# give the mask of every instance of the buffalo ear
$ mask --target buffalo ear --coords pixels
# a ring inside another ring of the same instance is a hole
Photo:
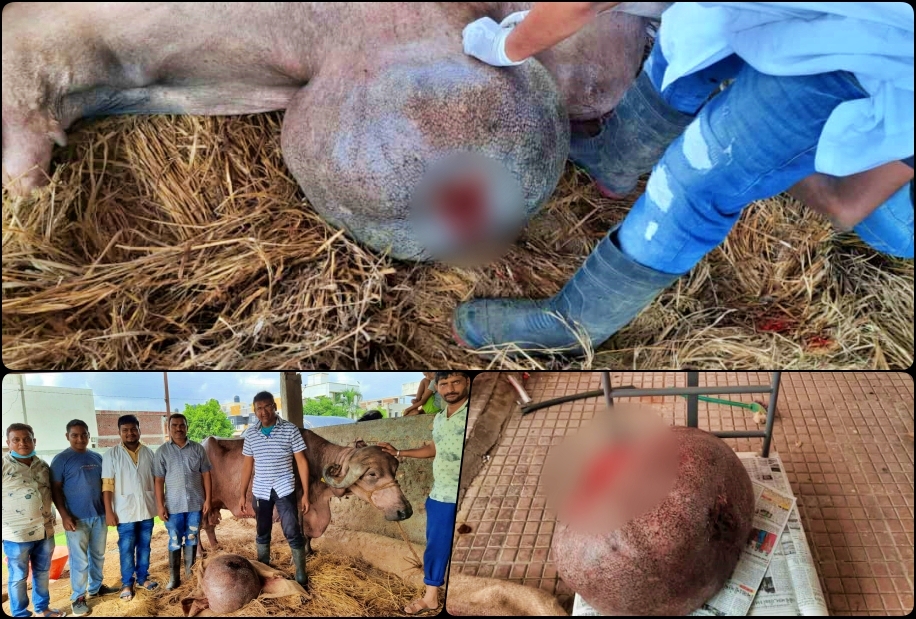
[[[361,448],[366,447],[368,446],[366,442],[362,439],[357,439],[353,444],[355,448]]]
[[[329,475],[334,477],[338,477],[341,472],[341,464],[330,464],[325,470],[325,475]]]

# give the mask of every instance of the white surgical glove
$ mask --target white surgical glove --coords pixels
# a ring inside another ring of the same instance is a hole
[[[465,53],[493,66],[515,66],[521,64],[526,60],[512,61],[505,55],[505,42],[512,29],[526,17],[529,11],[521,11],[509,15],[498,24],[492,19],[488,17],[481,18],[466,26],[463,31],[463,45]]]

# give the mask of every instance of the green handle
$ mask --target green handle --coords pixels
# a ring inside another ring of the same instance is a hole
[[[755,412],[766,412],[766,409],[756,402],[750,403],[737,402],[706,396],[700,395],[696,397],[702,401],[749,409]],[[689,396],[684,396],[680,396],[686,399]]]

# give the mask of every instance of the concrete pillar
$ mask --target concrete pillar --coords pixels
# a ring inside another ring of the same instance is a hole
[[[301,382],[301,376],[299,373],[290,371],[281,372],[280,383],[281,399],[284,413],[283,417],[298,427],[303,427],[303,416]]]

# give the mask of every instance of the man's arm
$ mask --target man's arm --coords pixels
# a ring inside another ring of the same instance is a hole
[[[239,507],[242,513],[249,513],[247,502],[247,493],[252,477],[254,465],[254,458],[251,456],[244,456],[243,461],[243,466],[241,478],[242,486],[242,494]]]
[[[113,491],[103,490],[103,500],[106,512],[106,522],[107,526],[118,526],[119,522],[118,518],[113,508],[112,503]]]
[[[435,457],[436,453],[435,443],[431,442],[419,448],[404,450],[398,450],[391,445],[385,442],[380,442],[376,445],[384,450],[385,452],[397,457],[428,458]]]
[[[574,34],[595,18],[600,13],[617,6],[619,2],[600,3],[590,2],[539,2],[534,4],[528,15],[514,29],[505,40],[505,55],[514,62],[521,61],[542,51],[550,48]]]
[[[164,477],[154,476],[155,491],[158,515],[163,522],[168,521],[169,516],[165,507],[164,492],[164,483],[165,479]]]
[[[205,498],[203,508],[203,514],[206,516],[209,512],[211,508],[211,475],[209,471],[206,471],[202,473],[201,472],[205,495]]]
[[[293,453],[302,484],[303,488],[302,508],[304,513],[308,511],[309,479],[309,472],[308,463],[304,451],[301,451]]]
[[[53,502],[61,516],[63,526],[66,531],[75,531],[76,527],[75,522],[72,516],[66,508],[64,495],[62,490],[64,482],[52,481],[51,488],[52,498]]]
[[[863,172],[844,177],[839,177],[818,173],[810,175],[789,189],[788,193],[812,209],[824,215],[840,228],[851,228],[862,221],[901,188],[914,178],[913,169],[899,161],[893,161]]]

